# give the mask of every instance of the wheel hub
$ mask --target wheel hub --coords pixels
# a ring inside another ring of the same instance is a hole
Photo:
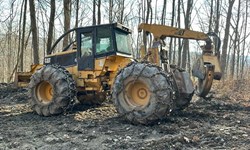
[[[142,81],[139,80],[135,81],[130,81],[127,85],[125,89],[126,89],[125,96],[125,100],[128,105],[133,107],[138,107],[138,106],[142,107],[146,106],[149,102],[150,96],[151,96],[151,92],[149,90],[148,86]]]
[[[53,97],[53,90],[52,86],[49,82],[43,81],[40,83],[39,83],[36,89],[36,95],[38,99],[41,103],[47,104],[51,102]]]
[[[145,88],[141,88],[137,91],[139,92],[137,93],[139,98],[141,99],[145,99],[146,98],[148,94],[146,89]]]

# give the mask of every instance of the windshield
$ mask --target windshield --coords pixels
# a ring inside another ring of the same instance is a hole
[[[131,48],[132,50],[130,38],[129,34],[118,30],[115,30],[116,39],[117,47],[117,51],[120,52],[128,54],[131,54]]]

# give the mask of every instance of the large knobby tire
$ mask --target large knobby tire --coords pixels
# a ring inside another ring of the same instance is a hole
[[[115,79],[112,90],[112,98],[119,114],[129,121],[134,124],[150,124],[154,122],[166,118],[173,108],[173,103],[172,98],[173,90],[167,73],[163,71],[160,67],[150,64],[151,63],[132,62],[127,66],[119,71]]]
[[[60,114],[64,112],[76,94],[76,91],[75,82],[73,79],[71,74],[64,68],[58,65],[47,65],[36,71],[32,76],[29,85],[31,96],[31,102],[30,102],[33,110],[38,114],[44,116],[48,116]]]

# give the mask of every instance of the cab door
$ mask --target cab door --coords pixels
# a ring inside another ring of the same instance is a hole
[[[78,69],[79,71],[86,70],[94,70],[94,51],[95,47],[94,43],[95,38],[94,40],[95,31],[94,28],[86,28],[84,29],[79,29],[77,36],[77,41],[78,47],[77,45],[78,51],[78,58],[77,56],[78,62]]]

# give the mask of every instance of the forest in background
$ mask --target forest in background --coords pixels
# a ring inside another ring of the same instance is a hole
[[[238,79],[249,78],[250,54],[250,41],[249,10],[250,2],[247,0],[228,0],[226,1],[216,0],[122,0],[34,0],[0,0],[0,68],[1,72],[0,77],[0,82],[9,82],[13,81],[14,71],[28,71],[31,64],[35,64],[42,63],[44,55],[49,54],[51,46],[59,36],[71,28],[117,22],[122,23],[133,30],[132,42],[134,51],[137,51],[143,43],[143,35],[137,34],[137,28],[140,23],[160,24],[165,25],[205,32],[213,31],[218,34],[221,39],[220,59],[225,78]],[[195,41],[184,40],[180,39],[170,38],[166,40],[168,46],[170,62],[176,64],[183,68],[190,70],[193,58],[196,54],[201,52],[200,45]],[[63,40],[62,46],[68,43],[72,37],[68,37]],[[144,38],[144,39],[149,40],[153,38]]]

